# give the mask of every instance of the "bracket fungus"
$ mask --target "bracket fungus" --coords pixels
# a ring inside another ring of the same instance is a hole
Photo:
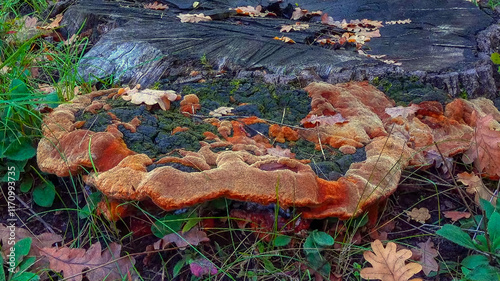
[[[467,152],[474,145],[476,123],[480,125],[487,136],[499,126],[500,114],[491,101],[480,99],[469,101],[457,99],[444,107],[437,102],[422,102],[407,109],[395,106],[394,102],[367,82],[353,82],[335,85],[314,82],[305,88],[311,99],[311,109],[301,128],[299,124],[268,124],[264,119],[233,116],[229,119],[207,116],[202,126],[214,126],[212,131],[202,133],[205,139],[199,142],[198,148],[193,150],[178,149],[174,152],[153,157],[130,150],[123,140],[124,131],[117,129],[118,124],[129,124],[118,120],[111,120],[106,132],[95,132],[76,128],[75,114],[84,110],[94,102],[106,103],[107,95],[117,90],[101,91],[78,97],[70,104],[61,105],[44,119],[44,139],[40,142],[37,157],[41,170],[63,176],[80,172],[81,168],[96,166],[98,173],[91,172],[86,178],[87,183],[93,185],[109,197],[121,200],[151,200],[165,210],[178,209],[221,197],[264,204],[279,203],[281,208],[295,207],[307,218],[336,217],[346,219],[360,214],[379,201],[387,197],[396,190],[402,171],[410,166],[427,167],[433,164],[427,156],[439,154],[448,157]],[[367,155],[365,160],[351,164],[346,173],[336,180],[329,180],[318,176],[308,163],[309,159],[295,159],[296,154],[272,143],[272,137],[279,137],[278,142],[310,141],[322,149],[327,146],[338,149],[336,153],[352,154],[362,147]],[[186,95],[180,103],[180,112],[192,114],[201,108],[197,95]],[[247,127],[253,125],[263,126],[270,137],[247,133]],[[476,166],[479,172],[492,177],[499,176],[484,167]],[[500,151],[499,140],[491,139],[489,149]],[[192,132],[191,128],[170,135],[175,136]],[[190,170],[182,169],[174,165],[187,166]],[[138,132],[143,123],[136,122]],[[134,116],[142,121],[146,116]],[[192,116],[182,116],[188,120]]]

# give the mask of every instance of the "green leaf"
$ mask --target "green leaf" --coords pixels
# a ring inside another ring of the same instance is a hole
[[[192,229],[195,226],[201,221],[201,218],[197,217],[192,217],[194,218],[189,218],[186,223],[183,227],[182,229],[182,233],[185,233]]]
[[[487,226],[487,230],[489,235],[492,242],[492,251],[495,252],[500,249],[500,214],[496,212],[492,212],[494,213],[490,217],[489,215],[489,220]]]
[[[6,158],[10,160],[17,161],[21,161],[30,159],[36,155],[36,149],[33,147],[31,139],[27,137],[20,137],[14,141],[8,146],[0,157],[1,158]]]
[[[500,54],[496,52],[492,53],[490,57],[492,62],[495,64],[498,64],[496,65],[500,64]]]
[[[25,193],[29,192],[33,184],[33,178],[31,177],[28,177],[24,178],[20,185],[20,191],[24,193]]]
[[[332,246],[334,244],[334,240],[333,237],[328,234],[327,233],[315,230],[311,234],[315,242],[316,243],[320,246],[324,247],[328,246]]]
[[[260,257],[261,262],[264,264],[264,268],[269,272],[276,272],[277,270],[276,268],[270,260],[266,257]]]
[[[466,276],[467,280],[476,281],[482,281],[499,280],[500,274],[499,269],[489,265],[481,265],[476,267],[466,274]]]
[[[60,103],[59,97],[57,94],[57,92],[53,91],[55,92],[52,92],[43,96],[43,97],[38,100],[38,104],[39,103],[47,104],[50,108],[54,108],[58,106]]]
[[[495,210],[495,208],[492,204],[492,203],[484,199],[480,198],[480,203],[481,209],[485,211],[486,217],[488,218],[492,215]]]
[[[51,207],[55,198],[55,193],[56,193],[54,184],[50,181],[46,181],[35,187],[33,191],[33,199],[36,204],[42,207]]]
[[[179,260],[174,266],[173,271],[173,276],[174,278],[179,275],[179,274],[181,270],[184,266],[186,262],[186,260],[184,259]]]
[[[275,237],[274,242],[274,246],[278,247],[282,247],[288,245],[290,243],[291,239],[291,237],[286,235],[279,235]]]
[[[325,260],[320,254],[306,254],[306,259],[309,263],[313,269],[314,269],[320,273],[324,276],[330,276],[331,267],[330,263]]]
[[[461,264],[467,268],[472,269],[473,269],[478,266],[483,265],[489,265],[489,261],[487,257],[484,255],[471,255],[469,256],[468,256],[462,260]]]
[[[11,81],[9,88],[9,93],[13,96],[10,98],[24,98],[30,95],[31,93],[26,84],[21,80],[16,78]]]
[[[3,258],[1,254],[0,255],[0,281],[6,281],[4,268],[3,267]]]
[[[24,172],[24,167],[25,167],[28,160],[24,160],[22,161],[9,161],[6,163],[0,163],[0,171],[6,171],[0,181],[3,182],[15,181],[19,181],[21,172]],[[14,173],[9,173],[9,167],[14,167],[14,171],[10,170],[10,171]]]
[[[176,215],[167,215],[164,217],[158,220],[151,226],[151,230],[154,235],[159,238],[163,238],[165,235],[176,232],[180,231],[183,223],[185,222],[188,216],[187,212],[182,214]]]
[[[19,265],[19,271],[23,272],[28,270],[28,268],[32,266],[36,261],[36,257],[25,257],[21,263]]]
[[[305,255],[312,254],[319,254],[319,252],[318,245],[315,243],[313,238],[312,235],[309,235],[306,239],[303,246],[303,251],[307,254]]]
[[[40,280],[40,278],[37,274],[30,272],[18,272],[16,273],[15,273],[11,280],[14,281],[36,281]]]
[[[32,240],[32,238],[28,237],[15,242],[17,243],[14,245],[15,259],[15,266],[13,267],[17,267],[20,264],[23,259],[23,257],[27,255],[29,252],[31,246]]]
[[[87,199],[87,203],[78,213],[78,217],[82,219],[88,218],[95,210],[99,201],[100,201],[102,197],[102,193],[100,192],[94,192],[88,196]]]
[[[446,224],[442,226],[442,228],[437,231],[436,230],[436,234],[461,246],[471,249],[475,250],[477,249],[469,235],[463,231],[462,230],[462,229],[454,225]]]
[[[488,243],[486,239],[485,235],[477,235],[474,241],[473,242],[475,245],[476,249],[478,249],[481,251],[485,252],[489,252]]]

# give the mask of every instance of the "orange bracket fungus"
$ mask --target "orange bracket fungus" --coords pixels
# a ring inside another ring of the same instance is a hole
[[[39,166],[43,171],[63,176],[80,172],[83,167],[91,171],[85,182],[96,187],[109,197],[120,200],[151,200],[165,210],[178,209],[221,197],[264,204],[278,203],[281,208],[295,207],[306,218],[336,217],[346,219],[360,214],[395,191],[403,170],[411,166],[428,167],[438,163],[440,159],[462,154],[465,162],[474,163],[478,173],[490,178],[498,178],[500,174],[500,137],[498,133],[500,114],[491,101],[481,98],[469,101],[458,99],[444,106],[437,102],[427,101],[405,107],[398,106],[383,93],[366,82],[353,82],[334,85],[314,82],[305,88],[311,99],[311,111],[299,124],[278,124],[255,117],[195,116],[203,120],[203,126],[213,126],[213,131],[204,133],[197,149],[181,149],[153,157],[131,151],[124,143],[123,134],[141,128],[145,116],[137,116],[129,122],[122,122],[116,118],[111,119],[105,133],[76,128],[75,114],[86,110],[107,110],[106,102],[117,90],[100,91],[75,98],[72,103],[60,106],[44,118],[44,139],[40,142],[37,155]],[[320,178],[311,167],[308,159],[295,159],[296,154],[273,143],[305,141],[314,143],[317,149],[337,149],[335,153],[352,154],[363,147],[367,159],[351,164],[346,173],[335,180]],[[184,96],[177,106],[184,115],[195,114],[201,107],[199,98],[193,94]],[[247,125],[267,125],[270,137],[260,134],[249,135]],[[194,132],[191,128],[174,128],[182,124],[174,124],[168,135],[173,137]],[[178,169],[175,165],[189,166],[189,171]],[[171,102],[180,99],[172,96]],[[182,116],[188,120],[192,116]]]

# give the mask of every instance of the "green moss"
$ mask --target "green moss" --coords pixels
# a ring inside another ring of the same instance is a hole
[[[419,78],[415,76],[409,77],[392,77],[373,80],[372,84],[385,93],[387,96],[396,101],[397,105],[408,105],[411,103],[419,103],[425,101],[438,101],[444,104],[450,100],[448,96],[442,89],[438,89],[427,83],[420,82]]]

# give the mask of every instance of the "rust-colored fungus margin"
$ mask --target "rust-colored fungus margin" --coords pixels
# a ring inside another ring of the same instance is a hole
[[[475,132],[474,128],[480,119],[488,116],[498,125],[500,114],[491,101],[484,99],[469,101],[457,99],[444,107],[436,102],[424,102],[414,105],[408,110],[394,107],[395,103],[367,82],[352,82],[343,84],[312,83],[305,88],[311,98],[312,109],[309,115],[308,123],[314,122],[315,127],[295,130],[300,137],[315,143],[320,147],[328,145],[350,153],[356,148],[365,147],[367,160],[352,164],[346,174],[335,181],[328,181],[318,177],[304,159],[293,159],[293,153],[277,154],[268,153],[273,146],[263,137],[248,137],[240,126],[249,120],[228,121],[205,120],[218,127],[220,137],[212,133],[208,134],[199,151],[179,151],[180,157],[168,156],[155,161],[143,154],[136,154],[125,147],[120,132],[110,125],[107,132],[97,133],[75,129],[74,113],[92,104],[92,98],[105,94],[100,92],[77,98],[72,104],[61,106],[45,118],[44,138],[40,143],[38,153],[39,166],[44,171],[62,176],[78,172],[80,166],[91,167],[88,146],[90,139],[92,160],[100,172],[90,174],[85,180],[111,198],[126,200],[141,200],[150,199],[163,209],[172,210],[221,197],[264,204],[274,203],[278,200],[281,208],[296,207],[307,218],[337,217],[346,219],[360,214],[370,206],[392,194],[396,189],[403,170],[411,166],[428,167],[438,162],[436,155],[447,158],[470,150],[474,142]],[[171,162],[179,163],[195,168],[197,172],[184,172],[169,166],[158,167],[148,172],[147,165]],[[196,101],[189,104],[192,109],[198,105]],[[225,147],[233,150],[219,150]]]
[[[58,107],[45,118],[42,129],[44,137],[39,143],[37,151],[37,157],[38,165],[42,171],[54,174],[62,177],[77,173],[83,169],[91,169],[95,167],[97,171],[105,171],[114,167],[127,156],[136,154],[127,148],[121,137],[121,133],[117,130],[110,130],[110,132],[94,132],[87,130],[77,129],[75,125],[75,113],[84,109],[92,103],[92,99],[98,97],[110,94],[115,92],[119,89],[112,89],[94,92],[88,95],[76,97],[71,104],[63,104]]]

